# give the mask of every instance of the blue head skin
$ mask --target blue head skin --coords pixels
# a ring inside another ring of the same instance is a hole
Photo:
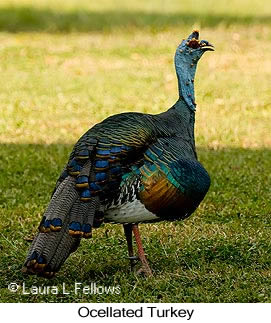
[[[196,110],[195,98],[194,93],[194,80],[197,64],[202,55],[207,51],[214,50],[214,46],[207,41],[203,40],[199,41],[199,32],[195,30],[188,38],[183,40],[177,48],[175,56],[175,66],[178,80],[179,92],[180,98],[184,99],[188,106],[192,111]]]

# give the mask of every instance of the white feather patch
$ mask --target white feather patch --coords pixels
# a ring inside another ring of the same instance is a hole
[[[154,214],[146,209],[145,206],[138,200],[136,199],[131,202],[127,202],[123,204],[116,207],[111,207],[107,210],[105,212],[105,221],[107,222],[124,223],[131,223],[146,222],[150,221],[157,220],[161,219]]]

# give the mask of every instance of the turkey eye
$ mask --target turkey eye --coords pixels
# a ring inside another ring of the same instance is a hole
[[[187,46],[191,48],[196,49],[200,47],[200,44],[198,40],[194,38],[192,38],[187,44]]]

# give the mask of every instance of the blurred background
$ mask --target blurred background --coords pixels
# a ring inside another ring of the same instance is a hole
[[[76,140],[88,127],[109,115],[123,111],[139,111],[157,113],[171,106],[177,98],[177,87],[173,62],[176,45],[195,28],[201,29],[201,36],[216,45],[216,52],[207,54],[199,64],[196,82],[196,92],[198,104],[197,137],[199,144],[215,147],[226,146],[258,147],[271,145],[269,133],[271,117],[270,108],[270,95],[271,5],[270,1],[244,0],[217,1],[209,0],[180,1],[176,0],[137,1],[133,2],[122,0],[101,0],[97,2],[85,0],[2,0],[0,6],[0,45],[1,55],[0,106],[2,115],[0,126],[0,141],[5,142],[70,142]]]
[[[87,284],[92,280],[101,285],[121,284],[121,295],[90,296],[92,301],[213,302],[271,302],[270,276],[271,250],[270,238],[271,218],[270,198],[271,194],[271,0],[139,0],[135,1],[115,0],[1,0],[0,5],[0,287],[1,301],[89,301],[89,296],[26,296],[11,294],[6,287],[10,282],[22,283],[25,279],[20,272],[32,237],[48,202],[56,180],[75,142],[90,127],[110,115],[127,111],[158,113],[170,108],[178,98],[177,85],[173,60],[177,45],[195,28],[201,31],[200,37],[214,44],[217,50],[205,54],[199,62],[195,83],[197,107],[196,118],[196,141],[200,160],[211,175],[212,183],[209,193],[195,214],[184,222],[142,226],[145,247],[156,276],[151,280],[142,280],[129,273],[125,251],[125,243],[121,227],[108,225],[94,232],[93,241],[82,242],[82,247],[68,261],[52,284],[73,284],[75,280]],[[39,278],[28,277],[27,284],[41,284]]]

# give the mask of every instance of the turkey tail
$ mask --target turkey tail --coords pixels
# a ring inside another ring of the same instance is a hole
[[[53,277],[55,273],[59,270],[61,266],[65,261],[71,253],[77,249],[80,243],[80,238],[75,237],[71,236],[68,232],[68,225],[67,221],[62,228],[60,232],[38,233],[33,242],[32,243],[27,259],[23,267],[23,272],[30,274],[37,274],[49,278]]]
[[[49,278],[54,276],[71,253],[77,249],[80,243],[81,237],[90,238],[95,214],[98,210],[99,206],[99,197],[93,197],[86,202],[82,199],[82,195],[77,187],[78,179],[68,175],[58,186],[46,210],[39,227],[39,232],[33,241],[22,271],[29,274],[37,274]]]

